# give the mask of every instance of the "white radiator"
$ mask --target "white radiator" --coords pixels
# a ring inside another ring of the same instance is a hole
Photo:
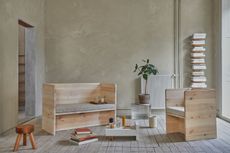
[[[173,75],[157,75],[153,76],[150,76],[148,80],[147,92],[150,94],[150,99],[151,109],[165,109],[165,89],[172,88],[173,88],[173,79],[174,79]],[[145,81],[142,77],[141,80],[141,92],[144,93]]]

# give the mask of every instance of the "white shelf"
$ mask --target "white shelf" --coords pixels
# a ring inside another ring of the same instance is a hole
[[[197,58],[195,57],[199,58],[202,58],[206,56],[204,55],[206,54],[202,53],[198,52],[200,53],[191,53],[191,57]]]
[[[192,75],[191,80],[191,87],[194,88],[207,88],[207,84],[206,83],[207,79],[205,76],[204,70],[208,69],[205,63],[205,56],[206,50],[207,52],[205,45],[206,47],[206,33],[194,33],[192,39],[192,44],[193,48],[191,51],[191,61],[192,69],[193,71],[191,75]]]
[[[193,41],[194,40],[206,39],[207,34],[205,33],[194,33],[192,39],[193,37]]]

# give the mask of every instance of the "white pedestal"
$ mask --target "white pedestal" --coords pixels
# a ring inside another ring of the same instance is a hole
[[[149,104],[132,104],[131,117],[133,119],[148,119],[151,113],[151,105]]]

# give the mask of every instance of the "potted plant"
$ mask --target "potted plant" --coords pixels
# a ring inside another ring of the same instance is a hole
[[[149,104],[150,96],[151,95],[147,93],[147,89],[148,79],[150,75],[155,75],[159,73],[155,65],[149,63],[149,59],[145,59],[147,60],[142,60],[144,63],[144,65],[139,66],[137,63],[135,66],[134,72],[137,72],[138,74],[138,76],[142,76],[145,81],[145,87],[144,94],[139,94],[139,102],[142,104]]]

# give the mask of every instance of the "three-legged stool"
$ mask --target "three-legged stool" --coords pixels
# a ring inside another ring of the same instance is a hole
[[[27,125],[20,125],[16,127],[16,132],[18,135],[15,143],[14,150],[15,151],[17,151],[18,150],[20,141],[22,136],[23,136],[23,145],[26,146],[27,144],[27,134],[29,135],[31,144],[32,144],[32,148],[35,149],[36,149],[36,145],[33,134],[34,130],[34,126],[29,124],[25,124]]]

